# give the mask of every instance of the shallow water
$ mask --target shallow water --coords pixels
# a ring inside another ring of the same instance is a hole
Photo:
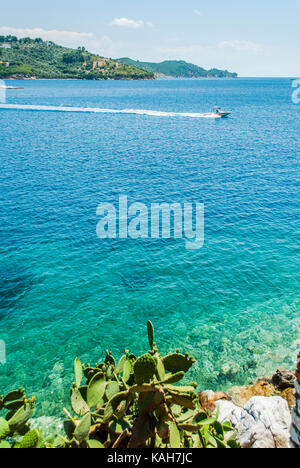
[[[145,329],[146,320],[151,319],[155,324],[158,344],[163,353],[179,348],[193,354],[198,360],[187,379],[198,380],[202,388],[225,389],[231,385],[247,383],[257,376],[270,374],[280,366],[294,367],[296,351],[300,347],[299,266],[299,107],[291,102],[291,81],[282,79],[241,79],[237,80],[171,80],[151,82],[113,82],[41,81],[24,82],[25,89],[7,92],[8,104],[37,106],[148,110],[155,115],[70,112],[43,112],[18,109],[0,109],[1,146],[0,197],[0,339],[5,340],[7,348],[7,363],[0,367],[0,394],[19,384],[38,395],[38,411],[60,416],[60,409],[66,402],[72,377],[72,361],[77,354],[85,362],[99,361],[107,347],[119,356],[125,347],[137,353],[148,350]],[[205,203],[205,245],[200,251],[187,251],[183,240],[99,240],[96,236],[96,208],[102,202],[117,202],[120,194],[127,194],[130,202],[173,202],[196,201]],[[229,119],[186,119],[173,113],[200,114],[209,112],[216,103],[233,112]]]

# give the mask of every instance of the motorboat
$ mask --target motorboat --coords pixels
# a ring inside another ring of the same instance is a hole
[[[221,108],[217,107],[215,107],[214,112],[215,115],[221,118],[225,118],[229,116],[231,114],[230,112],[221,110]]]

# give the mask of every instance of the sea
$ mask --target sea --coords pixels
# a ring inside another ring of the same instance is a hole
[[[136,355],[149,351],[146,324],[150,319],[155,326],[156,342],[162,356],[178,349],[194,356],[196,361],[185,382],[198,381],[198,389],[225,390],[232,386],[252,383],[257,377],[270,376],[280,367],[294,369],[300,344],[300,227],[299,152],[300,106],[292,102],[293,89],[291,79],[235,79],[130,81],[22,81],[23,90],[7,90],[0,106],[0,336],[2,346],[0,373],[0,394],[22,386],[28,396],[37,396],[37,415],[61,416],[63,407],[68,405],[70,387],[73,381],[73,360],[78,356],[85,363],[101,362],[109,349],[118,360],[127,348]],[[149,206],[153,203],[204,203],[204,243],[201,249],[187,249],[183,238],[99,238],[96,233],[99,204],[108,203],[117,207],[120,196],[127,196],[129,204],[140,203]],[[216,105],[232,113],[226,120],[206,116]],[[9,81],[9,86],[19,86],[20,82]]]

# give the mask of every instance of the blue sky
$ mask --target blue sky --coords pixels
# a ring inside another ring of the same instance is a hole
[[[4,4],[1,9],[0,26],[0,34],[14,34],[20,36],[42,37],[70,47],[85,46],[91,51],[113,58],[128,56],[135,59],[157,61],[169,59],[183,59],[207,68],[215,67],[238,72],[242,76],[300,76],[300,30],[299,26],[300,8],[300,0],[253,0],[249,1],[233,0],[216,0],[212,1],[194,0],[152,0],[148,2],[141,0],[62,0],[37,1],[33,0],[16,0]]]

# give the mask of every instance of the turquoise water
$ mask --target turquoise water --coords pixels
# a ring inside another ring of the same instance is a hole
[[[40,81],[24,82],[24,90],[9,91],[7,103],[19,105],[96,107],[102,109],[141,109],[166,113],[207,113],[217,103],[232,111],[231,119],[222,120],[163,115],[67,113],[0,109],[0,215],[0,337],[7,345],[7,364],[0,366],[0,393],[20,385],[38,396],[38,410],[57,416],[68,399],[74,357],[78,355],[85,362],[99,361],[108,347],[118,356],[126,347],[137,353],[148,349],[145,331],[146,320],[151,319],[155,324],[158,343],[162,352],[172,351],[178,347],[193,354],[198,360],[188,380],[198,380],[202,388],[222,389],[249,382],[258,376],[270,374],[280,366],[293,368],[297,350],[300,346],[299,267],[299,107],[291,102],[291,81],[282,79],[241,79],[233,80],[130,82],[80,82]],[[117,203],[120,194],[128,194],[129,201],[146,203],[196,201],[205,203],[205,245],[200,251],[187,251],[182,240],[98,240],[96,234],[96,207],[103,202]]]

